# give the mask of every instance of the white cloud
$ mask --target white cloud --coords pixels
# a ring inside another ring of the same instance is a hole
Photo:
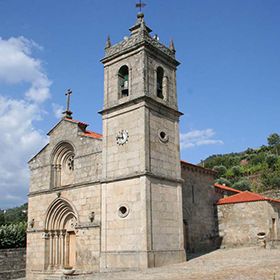
[[[42,64],[40,60],[32,57],[32,48],[40,48],[37,44],[23,37],[16,38],[12,38],[5,40],[0,37],[0,82],[8,84],[18,84],[24,82],[28,83],[30,86],[25,95],[29,100],[37,103],[41,103],[50,97],[50,93],[49,89],[51,82],[48,78],[44,72],[42,68]]]
[[[34,122],[41,120],[43,110],[42,105],[50,96],[50,88],[51,83],[42,68],[41,61],[32,56],[32,50],[39,47],[35,43],[22,37],[5,40],[0,38],[0,85],[3,84],[7,86],[14,85],[10,88],[8,87],[9,98],[6,91],[5,97],[0,91],[0,189],[0,208],[8,207],[26,202],[27,198],[29,174],[27,163],[28,160],[46,144],[47,138],[44,134],[34,126]],[[20,90],[23,82],[28,86],[27,92],[22,92],[22,97],[18,99],[12,98],[14,89]]]
[[[62,114],[64,110],[63,106],[59,105],[60,104],[53,103],[52,106],[53,112],[56,117],[56,118],[61,119],[62,115]]]
[[[213,129],[206,129],[204,130],[195,130],[185,133],[181,133],[180,136],[180,143],[181,149],[191,148],[197,146],[208,145],[223,144],[222,140],[213,139],[215,133]]]

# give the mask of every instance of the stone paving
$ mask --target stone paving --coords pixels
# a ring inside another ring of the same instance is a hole
[[[163,267],[153,268],[141,271],[118,272],[110,273],[99,273],[86,277],[74,277],[75,280],[149,280],[226,280],[280,280],[280,249],[245,248],[237,248],[235,249],[222,249],[200,256],[192,256],[192,259],[187,262],[167,266]]]
[[[134,280],[138,279],[145,280],[163,280],[167,279],[178,280],[200,280],[204,279],[211,280],[220,280],[224,279],[231,280],[280,280],[280,249],[241,248],[236,249],[221,249],[192,259],[187,262],[182,263],[158,268],[154,268],[142,271],[132,272],[99,273],[87,280],[105,280],[109,279],[114,280]]]

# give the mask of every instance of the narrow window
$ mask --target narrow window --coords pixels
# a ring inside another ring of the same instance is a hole
[[[119,85],[119,97],[124,97],[129,95],[129,70],[127,66],[125,65],[121,67],[118,73]]]
[[[162,67],[158,67],[157,70],[157,97],[158,97],[162,99],[164,98],[163,91],[163,83],[164,71]]]

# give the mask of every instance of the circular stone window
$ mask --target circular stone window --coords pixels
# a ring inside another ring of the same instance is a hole
[[[119,207],[118,212],[119,217],[124,218],[129,214],[129,210],[127,206],[122,205],[122,206]]]
[[[159,131],[159,135],[158,133],[160,141],[165,143],[168,142],[169,138],[166,132],[164,131]]]

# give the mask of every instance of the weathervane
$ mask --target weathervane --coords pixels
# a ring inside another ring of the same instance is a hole
[[[71,89],[68,89],[66,93],[65,94],[66,97],[67,95],[66,108],[65,112],[63,112],[65,118],[73,119],[72,118],[72,112],[70,110],[70,97],[72,93]]]
[[[139,9],[140,14],[142,12],[142,8],[143,8],[147,5],[141,1],[143,0],[139,0],[139,1],[140,2],[136,3],[136,8],[140,8]]]

